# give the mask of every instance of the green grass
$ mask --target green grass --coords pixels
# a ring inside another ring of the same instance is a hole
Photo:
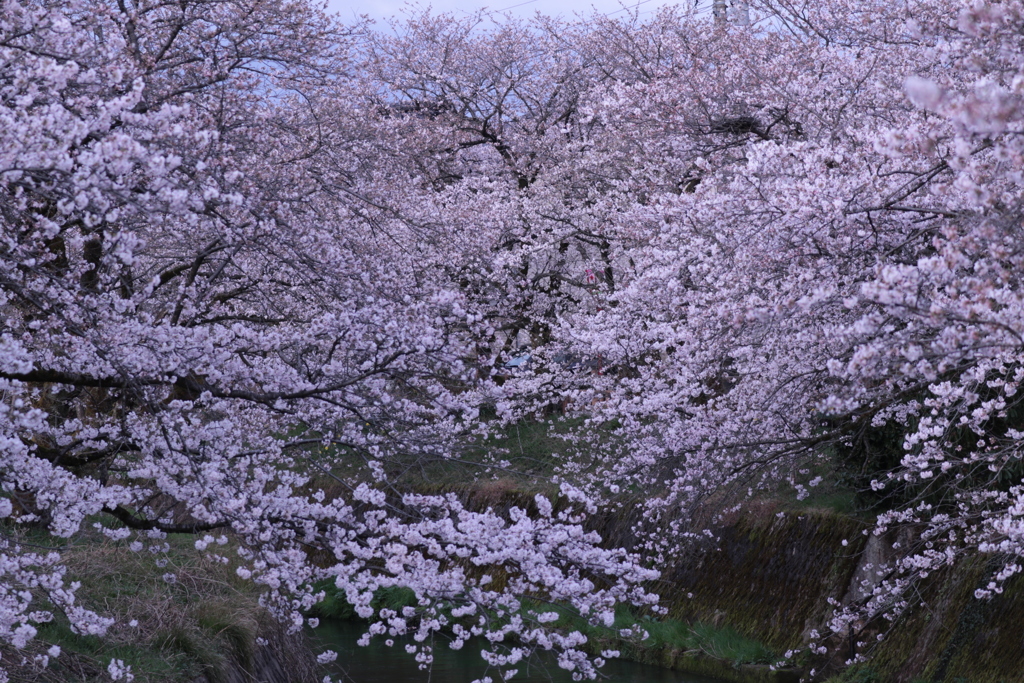
[[[588,625],[583,632],[589,636],[599,639],[611,637],[614,641],[618,630],[637,625],[649,634],[647,638],[630,644],[628,648],[657,651],[674,650],[682,654],[711,657],[738,666],[745,664],[769,664],[778,660],[778,655],[762,643],[742,635],[731,626],[719,626],[698,622],[691,623],[675,619],[636,619],[628,608],[621,608],[617,611],[615,622],[610,630]]]
[[[488,435],[470,437],[454,460],[439,459],[410,469],[396,481],[399,486],[418,488],[425,484],[436,488],[496,477],[513,481],[520,487],[533,489],[541,482],[547,482],[558,465],[573,454],[575,446],[563,437],[584,423],[583,417],[563,418],[553,417],[541,420],[528,419],[498,428]]]
[[[359,619],[353,607],[345,598],[344,594],[335,587],[333,581],[322,581],[314,585],[315,589],[323,592],[325,597],[310,610],[310,616],[347,621]],[[399,611],[408,606],[416,606],[418,602],[414,593],[411,589],[403,587],[386,587],[376,590],[371,605],[375,610],[386,609]]]
[[[539,420],[524,420],[505,427],[480,445],[476,450],[504,454],[516,468],[528,474],[542,474],[551,472],[572,446],[563,436],[580,427],[585,419],[581,417]]]
[[[324,599],[314,605],[310,612],[310,616],[321,618],[349,621],[358,619],[355,609],[345,598],[344,594],[337,590],[333,581],[325,580],[314,584],[315,590],[324,592]]]
[[[840,674],[830,678],[824,683],[885,683],[885,678],[872,667],[865,664],[857,664],[845,670]],[[917,680],[912,683],[919,683]]]
[[[779,660],[778,655],[758,641],[745,637],[730,627],[718,627],[697,623],[692,628],[689,638],[685,640],[692,648],[712,657],[731,662],[735,665],[746,664],[770,664]]]
[[[785,481],[779,481],[775,485],[759,491],[755,489],[753,500],[760,502],[768,501],[777,504],[781,510],[799,513],[816,510],[833,512],[864,521],[873,521],[876,513],[867,509],[850,479],[842,475],[838,456],[829,448],[809,456],[792,465],[791,474],[796,482],[804,486],[807,496],[801,500],[794,486]],[[738,499],[737,493],[745,496],[747,483],[742,483],[732,495]],[[808,484],[816,478],[821,482],[813,487]]]

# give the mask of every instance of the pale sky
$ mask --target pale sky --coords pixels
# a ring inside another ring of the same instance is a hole
[[[587,16],[595,11],[614,16],[625,14],[624,6],[638,11],[642,19],[661,6],[675,4],[678,0],[420,0],[418,4],[424,8],[429,5],[436,13],[445,12],[468,13],[485,7],[490,10],[526,18],[539,11],[547,15],[572,17],[575,12]],[[328,0],[328,10],[337,13],[343,21],[350,21],[360,14],[366,14],[378,21],[378,27],[383,28],[381,20],[400,14],[406,0]],[[710,6],[710,0],[700,0],[700,5]],[[682,0],[689,3],[694,0]]]

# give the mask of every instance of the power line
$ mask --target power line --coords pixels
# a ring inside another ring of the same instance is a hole
[[[503,12],[526,5],[531,4],[539,0],[526,0],[526,2],[522,2],[499,10],[495,10],[495,12]]]
[[[628,7],[624,7],[618,10],[609,13],[604,16],[609,17],[622,12],[631,10],[635,9],[641,5],[646,4],[654,0],[642,0],[634,5]]]

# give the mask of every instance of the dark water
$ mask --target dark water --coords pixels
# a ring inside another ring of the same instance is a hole
[[[432,671],[419,671],[413,657],[404,651],[404,641],[397,641],[393,647],[387,647],[381,639],[375,638],[368,647],[360,647],[355,643],[365,631],[366,624],[359,622],[331,622],[324,620],[312,634],[322,645],[337,652],[339,657],[332,665],[332,674],[346,683],[468,683],[489,674],[495,681],[501,680],[494,669],[489,672],[479,654],[480,644],[467,643],[462,650],[452,651],[445,642],[435,641]],[[612,660],[600,670],[603,679],[609,683],[722,683],[716,679],[689,675],[665,669],[624,661]],[[571,674],[559,668],[554,656],[543,655],[531,661],[518,663],[519,671],[509,683],[572,683]]]

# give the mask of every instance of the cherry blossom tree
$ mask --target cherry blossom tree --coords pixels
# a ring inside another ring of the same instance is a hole
[[[559,649],[563,667],[592,678],[595,664],[579,650],[583,636],[549,629],[550,614],[522,608],[522,595],[570,605],[589,618],[605,622],[618,602],[652,603],[641,583],[657,575],[582,527],[588,503],[568,487],[569,504],[558,509],[539,496],[536,515],[466,510],[455,497],[402,494],[388,484],[396,468],[457,453],[453,444],[473,423],[489,384],[480,380],[471,301],[436,272],[445,267],[413,211],[372,201],[383,182],[399,192],[404,182],[367,119],[363,84],[351,82],[353,35],[305,4],[272,0],[107,3],[4,0],[0,26],[1,170],[3,241],[0,262],[3,511],[2,638],[21,648],[53,613],[32,608],[41,596],[66,612],[77,632],[103,633],[110,620],[77,608],[58,556],[27,553],[17,530],[33,524],[65,538],[96,522],[109,537],[159,549],[167,533],[195,533],[197,549],[266,587],[265,603],[297,626],[318,597],[313,583],[331,578],[363,617],[377,617],[370,632],[416,633],[418,660],[430,663],[429,634],[454,627],[455,643],[486,633],[496,644],[491,663],[508,669],[534,648]],[[397,614],[369,607],[375,589],[392,584],[414,589],[420,605]],[[229,531],[239,547],[234,560],[218,551]],[[521,645],[502,654],[497,644],[513,632]],[[326,496],[319,481],[334,481],[339,491]]]

